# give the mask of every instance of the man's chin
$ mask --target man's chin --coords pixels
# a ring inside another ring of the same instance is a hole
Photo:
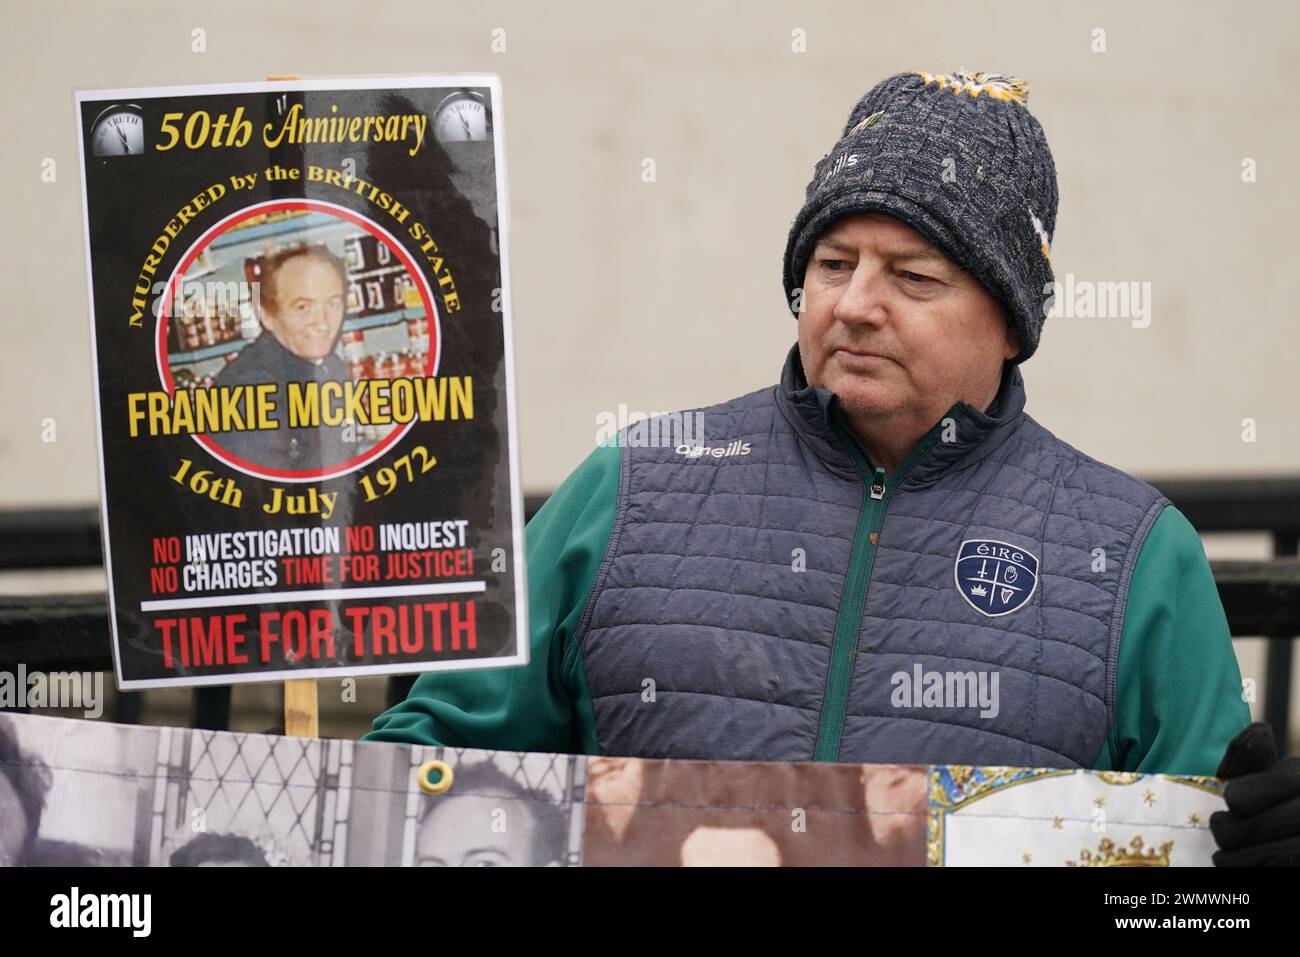
[[[833,384],[828,387],[836,395],[840,408],[847,414],[868,417],[883,417],[893,414],[903,405],[902,398],[895,390],[888,388],[879,388],[857,382],[841,384]]]
[[[333,353],[333,349],[326,349],[317,348],[295,353],[301,358],[308,361],[315,362],[321,361]]]

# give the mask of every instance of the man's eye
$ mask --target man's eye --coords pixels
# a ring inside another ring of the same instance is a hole
[[[916,273],[907,271],[903,271],[901,274],[904,278],[910,281],[920,283],[925,283],[934,282],[933,277],[931,277]]]
[[[833,271],[842,271],[840,267],[843,267],[847,265],[846,261],[840,260],[822,259],[821,263],[824,267]]]

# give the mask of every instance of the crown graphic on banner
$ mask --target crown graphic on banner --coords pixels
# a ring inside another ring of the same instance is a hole
[[[1088,849],[1081,850],[1078,861],[1064,861],[1066,867],[1171,867],[1170,854],[1174,845],[1173,840],[1162,843],[1158,849],[1154,847],[1145,847],[1142,836],[1136,835],[1127,847],[1118,846],[1109,838],[1104,838],[1099,842],[1096,854]]]

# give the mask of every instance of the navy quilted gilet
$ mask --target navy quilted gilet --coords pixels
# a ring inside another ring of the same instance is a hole
[[[1114,718],[1115,671],[1129,579],[1142,542],[1167,500],[1151,487],[1070,447],[1024,413],[1024,387],[1018,367],[1007,365],[999,393],[987,414],[959,402],[887,494],[878,538],[867,543],[859,526],[872,491],[839,429],[833,394],[806,383],[796,346],[788,353],[780,384],[702,410],[704,454],[624,443],[617,511],[607,550],[578,630],[602,753],[652,757],[800,761],[823,759],[868,763],[956,763],[1042,767],[1092,767]],[[899,706],[898,675],[997,673],[997,711],[938,699]],[[1005,545],[1022,563],[984,561]]]

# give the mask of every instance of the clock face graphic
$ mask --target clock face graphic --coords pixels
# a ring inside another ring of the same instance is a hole
[[[91,137],[94,156],[142,155],[144,148],[144,138],[142,112],[140,106],[133,104],[118,104],[106,108],[93,123]]]
[[[491,111],[481,94],[470,91],[460,91],[447,97],[438,105],[433,122],[434,133],[439,142],[487,141],[492,135],[492,118]]]

